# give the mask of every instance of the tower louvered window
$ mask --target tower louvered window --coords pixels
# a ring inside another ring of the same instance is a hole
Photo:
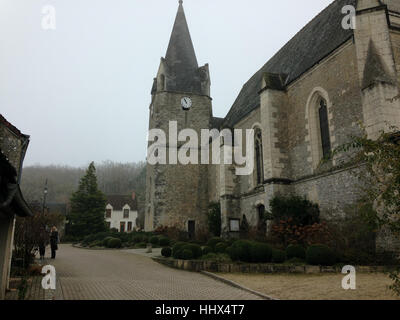
[[[323,157],[326,158],[330,157],[331,151],[331,145],[329,129],[328,113],[326,100],[322,99],[321,99],[320,103],[319,112],[319,119],[321,135],[321,141],[322,147]]]

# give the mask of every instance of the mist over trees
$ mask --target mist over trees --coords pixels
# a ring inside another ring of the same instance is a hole
[[[78,187],[80,179],[85,175],[86,168],[82,167],[56,166],[57,165],[45,166],[36,165],[24,167],[21,186],[24,196],[28,203],[37,202],[41,203],[43,200],[43,190],[47,179],[48,192],[46,202],[49,203],[69,203],[69,200]],[[138,202],[139,218],[142,218],[144,213],[146,166],[146,162],[130,163],[118,163],[110,161],[105,161],[101,163],[96,163],[96,172],[99,189],[105,194],[130,194],[134,191],[137,196]]]

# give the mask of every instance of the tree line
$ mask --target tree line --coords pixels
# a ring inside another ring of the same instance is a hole
[[[28,203],[43,203],[43,191],[47,179],[47,185],[48,191],[46,199],[46,203],[65,203],[69,204],[71,196],[77,189],[81,178],[85,175],[86,167],[76,167],[53,165],[45,166],[36,165],[24,167],[21,183],[21,188],[25,198]],[[144,216],[145,186],[146,180],[146,162],[128,163],[120,163],[109,161],[105,161],[96,165],[96,172],[98,187],[105,194],[130,194],[135,191],[138,203],[139,218],[142,220]]]

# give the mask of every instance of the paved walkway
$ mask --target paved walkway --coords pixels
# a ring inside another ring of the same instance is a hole
[[[198,273],[172,269],[157,263],[147,257],[120,250],[90,250],[75,248],[70,245],[60,245],[56,260],[50,260],[55,267],[63,298],[67,300],[215,300],[255,300],[260,298],[250,293],[228,285]]]

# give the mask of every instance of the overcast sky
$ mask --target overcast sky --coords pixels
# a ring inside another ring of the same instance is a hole
[[[151,85],[159,66],[160,58],[165,55],[178,6],[177,0],[0,0],[0,113],[24,133],[32,136],[24,166],[35,164],[58,164],[76,166],[85,166],[91,161],[101,162],[105,160],[128,162],[145,160]],[[308,0],[301,2],[297,0],[252,0],[248,1],[228,0],[184,0],[184,6],[199,65],[210,64],[214,116],[225,117],[244,83],[270,58],[308,22],[333,0]],[[53,5],[56,10],[56,30],[42,30],[42,8],[46,5]]]

